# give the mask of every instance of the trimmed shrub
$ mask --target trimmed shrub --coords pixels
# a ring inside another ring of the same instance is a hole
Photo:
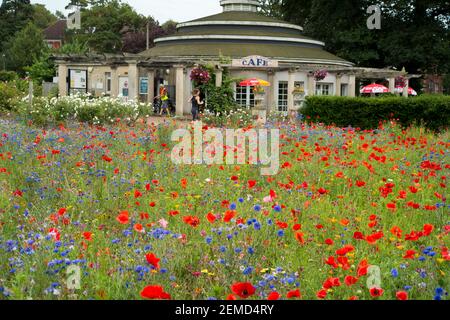
[[[378,127],[380,123],[385,121],[394,120],[405,127],[413,125],[420,125],[434,131],[448,128],[450,124],[450,97],[437,95],[422,95],[424,96],[414,97],[407,99],[400,97],[362,98],[312,96],[307,98],[305,105],[300,111],[302,115],[313,121],[318,121],[328,125],[334,125],[342,127],[350,126],[363,129],[374,129]]]

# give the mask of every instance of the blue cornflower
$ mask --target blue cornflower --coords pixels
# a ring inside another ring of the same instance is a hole
[[[254,211],[258,212],[261,211],[261,206],[259,205],[255,205],[254,207]]]
[[[395,278],[396,278],[400,275],[399,274],[397,269],[392,269],[391,271],[391,275]]]
[[[283,237],[285,233],[284,232],[283,230],[279,230],[277,233],[277,236],[282,237]]]

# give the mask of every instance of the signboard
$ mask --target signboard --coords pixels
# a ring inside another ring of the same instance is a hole
[[[257,55],[253,56],[245,57],[241,59],[233,59],[232,61],[232,65],[233,67],[254,68],[273,68],[278,67],[278,61],[276,60],[272,60],[268,58],[262,56],[258,56]]]
[[[87,70],[71,69],[69,71],[69,88],[71,91],[82,92],[87,92]]]
[[[139,94],[142,95],[147,95],[148,93],[149,85],[149,81],[147,77],[141,77],[139,83]]]

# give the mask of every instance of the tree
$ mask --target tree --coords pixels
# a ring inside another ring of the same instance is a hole
[[[138,32],[144,30],[146,23],[146,18],[139,14],[129,5],[125,4],[118,0],[104,0],[100,1],[92,1],[86,2],[91,6],[81,9],[82,17],[81,30],[73,31],[73,38],[77,39],[81,42],[87,42],[92,51],[111,53],[119,52],[123,47],[122,38],[124,34],[131,32]]]
[[[33,11],[32,18],[33,22],[38,28],[43,29],[44,29],[51,25],[57,21],[57,17],[47,10],[44,5],[40,4],[34,4],[33,7]]]
[[[3,0],[3,1],[0,7],[0,51],[6,51],[5,46],[8,40],[24,27],[31,19],[33,14],[33,8],[29,0]]]
[[[369,14],[365,11],[374,2],[370,0],[342,0],[338,1],[320,0],[282,0],[279,8],[274,7],[284,19],[290,22],[304,26],[305,35],[324,41],[327,50],[361,66],[382,67],[392,66],[402,70],[404,66],[409,73],[445,73],[449,71],[450,57],[450,1],[434,0],[388,0],[378,2],[382,10],[382,30],[369,30],[366,24]]]
[[[45,44],[43,35],[41,30],[32,23],[29,22],[24,29],[17,33],[13,39],[12,37],[8,43],[9,50],[7,54],[9,58],[11,68],[22,74],[25,70],[24,67],[33,65],[36,60],[38,60],[41,55],[47,48]]]

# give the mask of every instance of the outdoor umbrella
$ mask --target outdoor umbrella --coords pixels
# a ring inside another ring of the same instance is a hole
[[[382,85],[378,84],[371,84],[361,89],[360,93],[363,94],[371,94],[388,93],[389,91],[390,90],[386,87]]]
[[[413,88],[409,87],[408,90],[408,95],[416,96],[418,95],[416,91]],[[395,92],[398,93],[403,93],[403,90],[404,88],[400,86],[398,86],[395,88]]]
[[[245,80],[241,82],[240,81],[240,86],[263,86],[267,87],[271,85],[268,81],[262,80],[260,79],[252,78],[250,79]]]

